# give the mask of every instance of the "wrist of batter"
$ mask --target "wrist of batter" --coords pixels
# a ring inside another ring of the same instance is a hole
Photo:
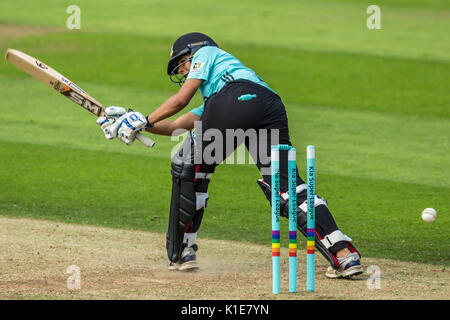
[[[149,119],[149,116],[151,115],[147,115],[146,120],[147,120],[147,124],[145,128],[146,129],[148,129],[154,127],[154,124],[151,123]]]

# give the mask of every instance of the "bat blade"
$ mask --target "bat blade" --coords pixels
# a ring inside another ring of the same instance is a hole
[[[33,57],[26,54],[18,50],[12,49],[8,49],[5,55],[5,59],[12,64],[38,80],[46,84],[90,112],[99,117],[104,114],[104,108],[100,102],[99,102],[74,83],[49,66]],[[136,138],[145,145],[149,147],[153,147],[155,143],[152,139],[139,133]]]
[[[7,61],[44,83],[56,90],[84,108],[97,116],[101,116],[104,112],[104,108],[101,103],[100,103],[71,81],[44,63],[20,51],[13,49],[8,49],[5,57]]]

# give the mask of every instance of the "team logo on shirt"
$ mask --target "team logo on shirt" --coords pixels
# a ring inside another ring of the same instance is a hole
[[[204,63],[202,62],[197,62],[192,65],[192,69],[191,71],[195,72],[199,72],[202,68],[204,65]]]

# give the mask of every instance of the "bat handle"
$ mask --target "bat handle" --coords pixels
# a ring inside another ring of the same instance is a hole
[[[141,143],[148,147],[153,147],[155,144],[155,142],[150,138],[140,133],[138,133],[136,137]]]

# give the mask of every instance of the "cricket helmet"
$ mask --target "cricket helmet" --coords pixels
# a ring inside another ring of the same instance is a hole
[[[178,73],[178,63],[179,58],[186,54],[190,53],[191,59],[195,52],[201,48],[205,46],[218,46],[214,40],[205,34],[197,32],[191,32],[183,35],[176,40],[171,48],[170,57],[168,64],[167,71],[168,75],[172,77]],[[172,81],[179,84],[179,81],[175,81],[171,79]]]

